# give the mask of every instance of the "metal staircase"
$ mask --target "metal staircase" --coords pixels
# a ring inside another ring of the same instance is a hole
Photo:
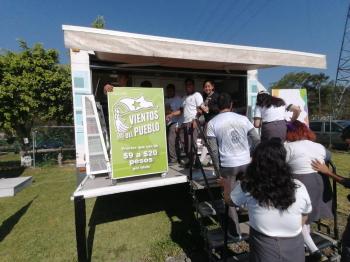
[[[205,251],[207,252],[209,261],[247,261],[248,255],[246,250],[241,252],[235,251],[229,248],[232,244],[238,244],[247,241],[248,235],[243,233],[239,236],[233,230],[229,230],[235,228],[234,222],[228,217],[228,206],[224,201],[222,195],[222,190],[217,183],[217,179],[221,176],[220,171],[215,165],[210,169],[205,169],[201,163],[197,151],[196,143],[191,139],[192,146],[190,155],[193,157],[190,160],[190,182],[191,194],[195,211],[195,216],[200,226],[200,230],[205,244]],[[204,141],[204,145],[208,148],[209,154],[213,160],[213,154],[204,135],[203,131],[198,120],[196,120],[199,133]],[[247,221],[248,216],[246,212],[239,212],[240,221]],[[194,162],[199,169],[201,176],[194,176]]]
[[[217,183],[217,179],[221,176],[220,171],[214,163],[213,168],[204,168],[200,161],[195,141],[191,139],[192,148],[191,146],[190,173],[189,177],[190,183],[190,193],[193,201],[193,205],[196,219],[200,227],[200,231],[205,243],[205,250],[208,255],[208,261],[249,261],[249,250],[248,246],[249,240],[249,234],[243,233],[239,236],[233,232],[235,227],[233,220],[228,217],[228,205],[224,202],[222,189]],[[325,261],[340,261],[339,248],[336,208],[337,196],[336,183],[334,180],[332,186],[333,210],[334,214],[333,229],[328,225],[320,221],[317,223],[317,230],[311,234],[314,241],[324,255]],[[198,120],[196,120],[198,131],[208,150],[209,155],[214,159],[212,151],[210,147]],[[240,225],[245,224],[249,221],[247,210],[238,209],[238,213]],[[336,168],[333,163],[329,163],[335,174]],[[313,261],[307,256],[309,255],[306,251],[306,261]],[[194,169],[194,163],[199,168]]]

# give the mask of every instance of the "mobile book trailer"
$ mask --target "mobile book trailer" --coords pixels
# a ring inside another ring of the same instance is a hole
[[[185,96],[184,83],[185,79],[190,78],[194,80],[196,90],[201,92],[203,80],[209,79],[215,82],[215,87],[218,92],[228,92],[233,98],[236,112],[252,117],[257,94],[262,87],[258,80],[257,70],[279,66],[326,68],[326,59],[324,55],[283,50],[213,43],[154,36],[91,28],[63,25],[65,47],[70,49],[74,114],[77,178],[77,187],[72,196],[75,207],[76,236],[78,257],[79,261],[88,261],[91,257],[91,251],[87,248],[85,199],[121,193],[186,183],[190,185],[194,208],[196,215],[210,260],[243,259],[246,255],[239,255],[227,249],[230,243],[250,240],[246,238],[238,239],[227,234],[227,219],[222,219],[227,213],[218,187],[215,181],[220,174],[219,170],[202,166],[198,169],[185,169],[178,165],[167,166],[167,147],[165,137],[163,90],[170,83],[175,85],[177,95]],[[121,86],[106,95],[104,85]],[[198,148],[198,141],[192,141],[191,149],[196,152]],[[337,242],[328,237],[326,242],[333,248]],[[203,222],[208,219],[217,224],[216,228]],[[127,79],[122,85],[121,76]]]

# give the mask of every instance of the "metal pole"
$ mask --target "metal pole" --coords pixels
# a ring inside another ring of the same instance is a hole
[[[318,112],[320,118],[321,116],[321,85],[322,84],[318,83],[318,96],[319,108]]]
[[[329,148],[333,147],[332,146],[332,133],[331,135],[332,129],[332,115],[330,116],[329,127]]]
[[[36,165],[35,160],[35,131],[36,133],[35,129],[33,132],[32,130],[32,147],[33,163],[33,168],[35,168],[35,163]]]
[[[333,225],[334,236],[336,240],[339,240],[339,232],[338,225],[337,206],[337,184],[336,180],[333,179],[332,183],[333,195],[332,203],[333,219],[334,227]],[[332,161],[329,162],[329,163],[333,173],[337,175],[337,171],[336,167]]]
[[[350,3],[349,5],[344,28],[342,40],[341,47],[339,55],[337,69],[334,86],[334,92],[333,90],[334,95],[331,101],[332,110],[332,114],[335,119],[339,117],[339,111],[343,110],[341,103],[348,84],[349,78],[349,71],[347,67],[349,60],[348,51],[345,47],[346,44],[349,43],[348,36],[349,32],[348,28],[348,24],[350,17]],[[339,95],[337,86],[340,90],[342,83],[344,85],[343,90]]]
[[[77,247],[78,261],[81,262],[86,262],[88,261],[87,252],[87,248],[86,227],[86,215],[85,200],[82,195],[77,197],[74,197],[74,207],[75,217],[76,239]]]

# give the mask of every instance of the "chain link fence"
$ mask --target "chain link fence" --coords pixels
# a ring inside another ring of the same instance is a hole
[[[75,163],[75,154],[74,131],[74,126],[39,126],[32,129],[32,135],[30,141],[30,151],[32,166],[34,167],[47,164],[55,164],[62,165],[65,163]]]

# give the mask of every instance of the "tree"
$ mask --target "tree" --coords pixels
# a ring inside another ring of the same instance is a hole
[[[96,19],[93,21],[92,26],[92,27],[102,29],[106,28],[105,27],[105,21],[103,16],[98,15]]]
[[[43,121],[55,120],[59,123],[72,123],[72,102],[70,76],[70,72],[69,68],[58,64],[59,53],[53,49],[49,49],[45,50],[41,44],[35,44],[31,49],[25,41],[19,41],[21,51],[17,52],[6,51],[0,55],[0,126],[6,133],[17,137],[24,149],[23,138],[30,137],[31,130],[34,124]]]
[[[309,115],[317,117],[328,116],[332,113],[331,106],[332,92],[333,90],[334,82],[329,80],[329,76],[328,76],[323,73],[316,74],[312,74],[305,72],[299,72],[297,73],[289,73],[285,75],[278,81],[272,84],[271,88],[282,89],[299,89],[303,88],[307,89],[308,97],[308,103]]]

